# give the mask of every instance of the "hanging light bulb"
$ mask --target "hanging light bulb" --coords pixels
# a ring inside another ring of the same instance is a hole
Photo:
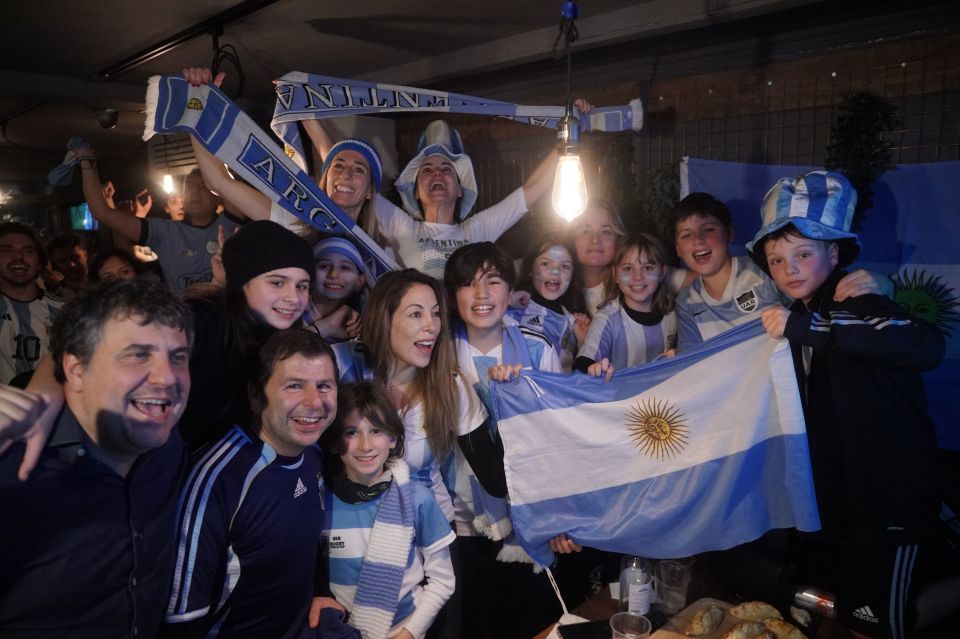
[[[567,97],[565,115],[557,128],[557,149],[559,157],[552,193],[552,204],[555,212],[568,221],[580,216],[586,208],[588,198],[584,174],[580,160],[579,145],[579,121],[572,114],[571,79],[572,65],[570,51],[570,45],[578,36],[574,21],[578,16],[578,8],[575,0],[564,0],[561,13],[560,33],[554,46],[554,56],[558,58],[565,55],[567,64],[566,83]],[[564,44],[562,54],[558,54],[558,46],[562,40]]]
[[[170,194],[174,192],[174,185],[172,176],[169,174],[165,174],[163,178],[162,187],[165,193]]]
[[[558,130],[558,151],[560,155],[555,176],[552,194],[552,204],[555,212],[568,221],[577,217],[583,213],[587,205],[588,198],[584,174],[580,160],[579,151],[579,124],[569,113],[563,120]]]

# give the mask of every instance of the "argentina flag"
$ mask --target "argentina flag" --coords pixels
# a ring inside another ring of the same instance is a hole
[[[811,473],[804,420],[788,342],[768,337],[758,319],[730,331],[681,356],[617,372],[608,383],[588,376],[525,372],[518,381],[494,384],[493,390],[505,452],[505,464],[514,526],[524,550],[544,566],[553,562],[547,542],[561,532],[587,547],[657,558],[675,557],[728,548],[757,538],[770,529],[793,527],[809,532],[820,528]]]

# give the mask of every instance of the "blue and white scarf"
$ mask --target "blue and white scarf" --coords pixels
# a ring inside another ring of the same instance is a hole
[[[371,529],[367,549],[360,568],[350,623],[360,631],[364,639],[386,639],[391,628],[396,614],[403,577],[406,570],[415,538],[413,486],[409,483],[409,469],[403,459],[391,458],[387,463],[387,469],[392,473],[393,481],[381,497],[375,520]]]
[[[535,573],[542,570],[519,545],[513,532],[508,499],[492,497],[482,487],[468,464],[463,464],[464,468],[458,468],[458,481],[462,477],[467,480],[473,500],[474,515],[473,528],[494,541],[503,540],[503,545],[497,556],[498,561],[509,563],[519,562],[533,564]],[[458,323],[455,338],[455,345],[459,367],[464,378],[483,400],[491,416],[491,429],[495,431],[497,426],[494,402],[490,400],[488,391],[489,385],[482,384],[474,361],[471,347],[467,339],[466,328],[462,323]],[[520,364],[525,371],[534,369],[526,341],[518,324],[511,316],[505,315],[502,320],[503,334],[501,362],[510,365]]]
[[[153,76],[149,81],[146,102],[146,123],[143,139],[147,140],[155,134],[187,132],[249,183],[301,220],[326,233],[352,236],[360,245],[369,279],[375,280],[388,271],[399,269],[398,265],[323,192],[312,178],[300,169],[254,121],[217,88],[210,84],[193,88],[182,76]]]
[[[271,127],[286,146],[287,151],[302,165],[303,161],[303,144],[296,123],[301,120],[369,114],[412,112],[463,113],[495,116],[542,127],[556,128],[566,112],[564,107],[550,106],[525,106],[503,101],[480,98],[454,93],[309,74],[295,71],[286,74],[276,81],[277,101]],[[636,99],[624,106],[596,108],[580,118],[582,131],[618,132],[628,130],[640,131],[643,124],[642,101]]]

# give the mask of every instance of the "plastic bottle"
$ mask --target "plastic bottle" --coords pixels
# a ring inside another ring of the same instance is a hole
[[[620,584],[620,610],[645,615],[649,613],[652,599],[652,562],[639,556],[625,555],[621,561]]]

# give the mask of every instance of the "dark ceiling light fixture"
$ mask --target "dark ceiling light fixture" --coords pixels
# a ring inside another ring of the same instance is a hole
[[[95,77],[101,80],[111,80],[116,76],[139,66],[165,54],[195,37],[208,34],[214,34],[216,47],[216,38],[223,33],[223,26],[233,21],[247,16],[277,2],[279,0],[245,0],[226,10],[154,44],[147,47],[122,61],[95,73]]]
[[[100,127],[106,129],[111,129],[117,126],[119,119],[119,110],[112,108],[103,108],[105,109],[100,109],[95,112],[95,117]]]
[[[7,128],[10,122],[14,119],[24,115],[38,108],[44,106],[45,102],[39,101],[28,105],[10,113],[0,115],[0,142],[6,145],[19,149],[28,150],[28,148],[13,141],[8,137]]]
[[[573,115],[571,84],[572,65],[570,49],[573,42],[578,36],[575,20],[579,14],[576,0],[565,0],[562,5],[560,31],[553,48],[554,59],[566,58],[566,95],[565,114],[557,130],[557,147],[559,158],[555,176],[551,200],[554,209],[557,214],[569,221],[581,215],[586,208],[588,197],[584,174],[580,159],[580,127],[578,118]]]
[[[219,45],[219,38],[223,33],[221,27],[212,33],[213,43],[213,59],[211,65],[212,73],[214,77],[220,72],[225,64],[232,66],[236,73],[228,74],[228,78],[236,77],[236,82],[230,82],[231,90],[226,87],[221,87],[227,95],[234,100],[242,98],[245,82],[245,76],[239,56],[234,46],[230,44]]]

